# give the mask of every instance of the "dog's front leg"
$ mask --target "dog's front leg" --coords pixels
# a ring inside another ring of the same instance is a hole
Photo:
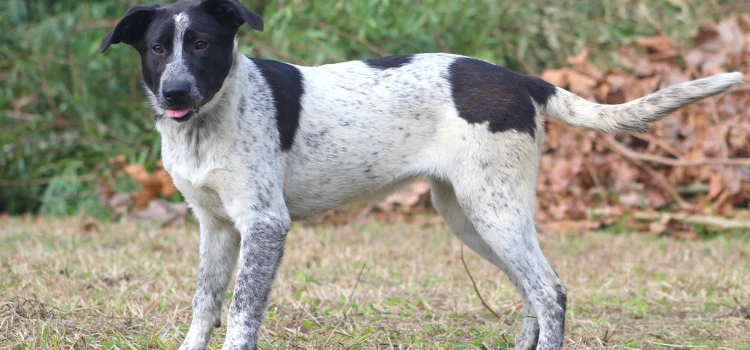
[[[223,349],[256,349],[259,330],[265,317],[265,310],[269,293],[279,264],[282,258],[286,235],[289,228],[290,222],[286,212],[265,212],[239,219],[236,224],[241,233],[239,268],[232,303],[229,314],[227,334]]]
[[[200,227],[200,256],[197,286],[193,301],[193,319],[188,333],[180,349],[185,350],[200,350],[205,349],[209,341],[213,328],[219,326],[221,322],[221,308],[226,295],[226,291],[232,274],[236,266],[240,242],[240,235],[232,223],[216,217],[205,211],[200,206],[194,206],[194,212],[199,221]]]

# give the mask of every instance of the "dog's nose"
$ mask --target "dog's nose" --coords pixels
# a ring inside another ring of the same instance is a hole
[[[162,93],[164,97],[168,102],[173,103],[184,103],[188,102],[188,100],[190,89],[190,85],[186,83],[181,82],[166,83],[162,89]]]

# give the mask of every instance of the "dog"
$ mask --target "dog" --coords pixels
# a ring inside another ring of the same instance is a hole
[[[567,290],[540,250],[535,229],[535,188],[544,135],[543,114],[580,127],[615,133],[641,130],[680,107],[724,91],[743,80],[742,73],[725,73],[676,85],[621,105],[599,105],[532,76],[519,74],[488,62],[464,56],[438,53],[395,56],[309,67],[249,57],[238,52],[236,34],[243,24],[262,32],[263,18],[236,0],[186,0],[168,5],[143,5],[131,7],[101,42],[101,53],[113,44],[126,43],[137,50],[141,58],[143,83],[162,142],[163,163],[200,223],[200,256],[192,322],[181,349],[205,349],[214,327],[219,327],[222,304],[234,270],[239,266],[223,349],[256,349],[269,293],[283,254],[286,236],[293,219],[308,217],[354,200],[379,198],[420,177],[430,181],[433,204],[459,240],[506,273],[523,298],[525,321],[515,345],[517,349],[561,349],[563,342]]]

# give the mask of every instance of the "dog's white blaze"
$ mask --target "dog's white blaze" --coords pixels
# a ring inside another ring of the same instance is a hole
[[[166,81],[178,80],[179,81],[187,81],[194,85],[196,79],[190,74],[187,66],[183,58],[184,44],[184,39],[186,31],[189,26],[190,22],[188,15],[185,13],[180,13],[174,16],[175,24],[175,30],[173,39],[172,54],[172,59],[167,65],[160,79],[160,87],[163,86]]]
[[[174,55],[173,62],[178,61],[176,62],[184,64],[182,61],[182,55],[184,40],[184,36],[187,28],[189,24],[189,19],[186,13],[181,13],[174,16],[175,22],[175,30],[173,44]]]

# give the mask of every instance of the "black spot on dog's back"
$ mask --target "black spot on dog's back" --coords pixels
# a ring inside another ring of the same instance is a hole
[[[532,99],[539,105],[544,105],[556,91],[554,86],[538,78],[520,74],[499,66],[480,60],[469,58],[460,58],[451,64],[449,71],[453,99],[460,117],[471,123],[489,123],[490,132],[499,132],[511,130],[526,133],[534,137],[536,124],[534,119],[536,112]]]
[[[413,58],[413,55],[400,55],[398,56],[391,56],[385,57],[366,60],[362,61],[367,65],[372,68],[379,69],[383,70],[393,68],[398,68],[403,66],[411,62]]]
[[[292,146],[298,125],[301,111],[301,99],[304,92],[304,84],[301,72],[294,66],[284,63],[276,61],[260,59],[252,59],[259,69],[270,86],[273,95],[276,112],[277,125],[280,135],[281,150],[288,151]]]

